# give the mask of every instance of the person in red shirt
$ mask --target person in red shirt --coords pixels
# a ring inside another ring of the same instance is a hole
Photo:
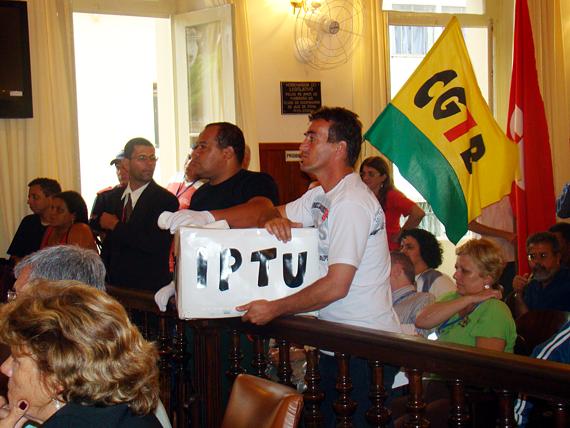
[[[403,195],[400,191],[395,188],[388,164],[383,158],[376,156],[365,159],[360,167],[360,176],[363,181],[377,197],[385,213],[388,242],[390,251],[397,250],[400,248],[400,235],[401,229],[412,229],[418,226],[425,214],[423,210],[415,203]],[[408,218],[402,227],[400,227],[400,221],[401,215]]]
[[[176,179],[168,184],[166,189],[176,196],[179,202],[179,209],[189,209],[191,198],[194,193],[204,182],[196,174],[191,155],[189,153],[184,166],[184,177]]]

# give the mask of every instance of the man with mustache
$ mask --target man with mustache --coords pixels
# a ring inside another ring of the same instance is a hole
[[[561,267],[560,263],[561,257],[559,244],[556,236],[549,232],[541,232],[529,236],[526,243],[528,259],[532,274],[516,275],[512,283],[515,291],[515,315],[519,317],[530,310],[539,309],[549,309],[565,311],[570,311],[570,271],[566,268]]]

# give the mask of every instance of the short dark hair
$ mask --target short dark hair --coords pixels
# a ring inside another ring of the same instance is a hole
[[[72,191],[65,191],[53,195],[53,198],[57,198],[63,200],[66,205],[69,212],[75,215],[75,223],[83,223],[88,224],[88,219],[86,203],[82,197],[78,192]]]
[[[329,129],[328,142],[333,143],[344,141],[347,143],[347,163],[353,168],[359,156],[363,140],[362,135],[362,124],[357,114],[347,109],[340,107],[328,107],[324,106],[308,115],[310,122],[320,119],[331,122]]]
[[[565,241],[569,243],[570,243],[570,223],[560,222],[559,222],[550,227],[548,231],[552,233],[560,233]]]
[[[245,139],[242,130],[234,124],[227,122],[214,122],[206,125],[205,129],[213,126],[217,127],[217,133],[216,140],[218,144],[218,147],[222,149],[228,147],[232,147],[238,162],[241,165],[243,161],[245,152]]]
[[[526,248],[528,252],[530,246],[536,244],[542,243],[546,243],[550,244],[552,249],[553,253],[560,253],[560,248],[558,240],[554,234],[550,232],[539,232],[529,236],[526,241]]]
[[[134,151],[135,147],[136,146],[142,146],[153,147],[154,149],[154,145],[151,142],[144,138],[140,137],[136,137],[128,141],[124,147],[124,154],[125,158],[130,159]]]
[[[39,177],[34,179],[28,183],[28,188],[36,185],[40,187],[45,196],[48,197],[53,195],[62,191],[60,184],[54,179],[42,177]]]
[[[409,236],[415,239],[418,243],[421,257],[428,267],[432,268],[436,268],[441,265],[443,250],[440,243],[433,234],[423,229],[419,229],[408,229],[402,230],[401,234],[400,241]]]
[[[415,270],[412,262],[409,257],[405,254],[401,252],[397,251],[391,251],[390,254],[391,260],[391,264],[401,264],[404,274],[411,284],[415,284]]]

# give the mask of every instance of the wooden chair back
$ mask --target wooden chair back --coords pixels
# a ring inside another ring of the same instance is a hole
[[[303,397],[292,388],[255,376],[244,374],[240,374],[234,382],[222,424],[222,428],[248,428],[252,427],[261,428],[296,428],[300,420],[303,404]]]
[[[518,335],[517,344],[515,348],[515,353],[522,355],[530,355],[535,347],[548,339],[557,332],[560,328],[570,317],[570,313],[556,310],[531,310],[515,320]]]

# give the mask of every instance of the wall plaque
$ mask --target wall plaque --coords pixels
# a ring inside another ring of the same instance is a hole
[[[321,96],[321,82],[281,82],[281,108],[282,114],[307,114],[321,107],[322,103]]]

